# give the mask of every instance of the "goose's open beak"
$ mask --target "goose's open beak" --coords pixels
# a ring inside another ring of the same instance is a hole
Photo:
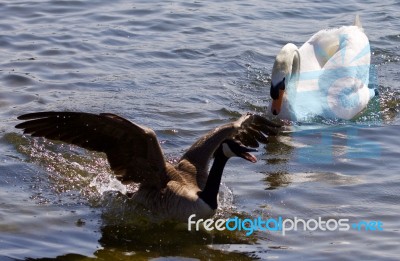
[[[254,152],[258,151],[256,149],[252,149],[242,146],[241,145],[241,150],[239,154],[238,155],[244,159],[245,159],[253,163],[257,162],[257,158],[252,154],[249,152]]]
[[[285,90],[279,89],[279,97],[277,99],[273,99],[272,102],[271,111],[273,115],[278,115],[280,113],[282,105],[283,98]]]

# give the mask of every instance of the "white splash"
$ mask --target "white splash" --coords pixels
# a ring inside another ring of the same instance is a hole
[[[126,194],[128,190],[126,186],[124,185],[112,175],[108,173],[99,173],[98,175],[93,178],[89,185],[90,187],[94,187],[97,191],[98,193],[102,195],[104,193],[108,191],[118,191],[122,193],[122,194]]]

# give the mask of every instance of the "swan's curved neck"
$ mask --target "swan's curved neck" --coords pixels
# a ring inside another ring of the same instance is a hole
[[[291,80],[293,80],[297,83],[300,75],[300,54],[297,48],[293,53],[292,63]],[[294,87],[297,87],[297,85],[296,83],[296,86]]]
[[[294,80],[298,80],[300,69],[300,54],[297,47],[293,44],[289,43],[289,44],[285,45],[278,54],[275,61],[273,68],[272,75],[272,85],[278,85],[284,78],[286,87],[290,82]]]
[[[219,191],[221,180],[224,168],[228,160],[228,159],[223,153],[215,154],[215,158],[212,166],[210,170],[206,184],[203,190],[199,193],[199,197],[213,209],[217,209],[218,204],[217,200],[217,196]]]
[[[293,118],[291,113],[296,99],[295,95],[296,95],[300,71],[300,54],[298,48],[293,44],[289,43],[284,46],[278,54],[274,63],[273,67],[270,92],[272,100],[271,107],[271,112],[275,115],[281,114],[285,118]]]
[[[285,91],[291,91],[289,90],[297,89],[297,83],[300,75],[300,55],[298,50],[296,47],[296,49],[292,51],[292,53],[288,56],[287,60],[288,64],[288,71],[286,75],[286,84],[287,90]]]

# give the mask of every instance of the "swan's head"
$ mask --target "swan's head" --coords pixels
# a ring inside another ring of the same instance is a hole
[[[285,77],[283,77],[279,82],[275,83],[271,82],[270,97],[271,95],[272,100],[271,111],[273,115],[278,115],[280,112],[282,106],[283,98],[285,91],[286,86],[285,81]]]
[[[273,66],[271,78],[271,84],[270,95],[272,99],[271,111],[273,115],[277,115],[280,113],[285,92],[286,87],[293,74],[298,72],[300,59],[299,59],[298,48],[293,44],[290,43],[285,45],[277,55]]]
[[[229,158],[234,157],[240,157],[251,162],[255,163],[258,159],[252,154],[249,152],[253,152],[257,151],[256,149],[252,149],[244,146],[239,142],[235,140],[228,139],[228,140],[223,141],[219,147],[216,151],[214,155],[215,157],[220,156],[222,156],[229,159]]]

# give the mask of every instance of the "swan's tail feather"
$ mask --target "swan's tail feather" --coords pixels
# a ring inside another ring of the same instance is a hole
[[[363,31],[363,29],[359,15],[357,14],[355,18],[354,25],[355,27],[356,25],[359,29]]]

